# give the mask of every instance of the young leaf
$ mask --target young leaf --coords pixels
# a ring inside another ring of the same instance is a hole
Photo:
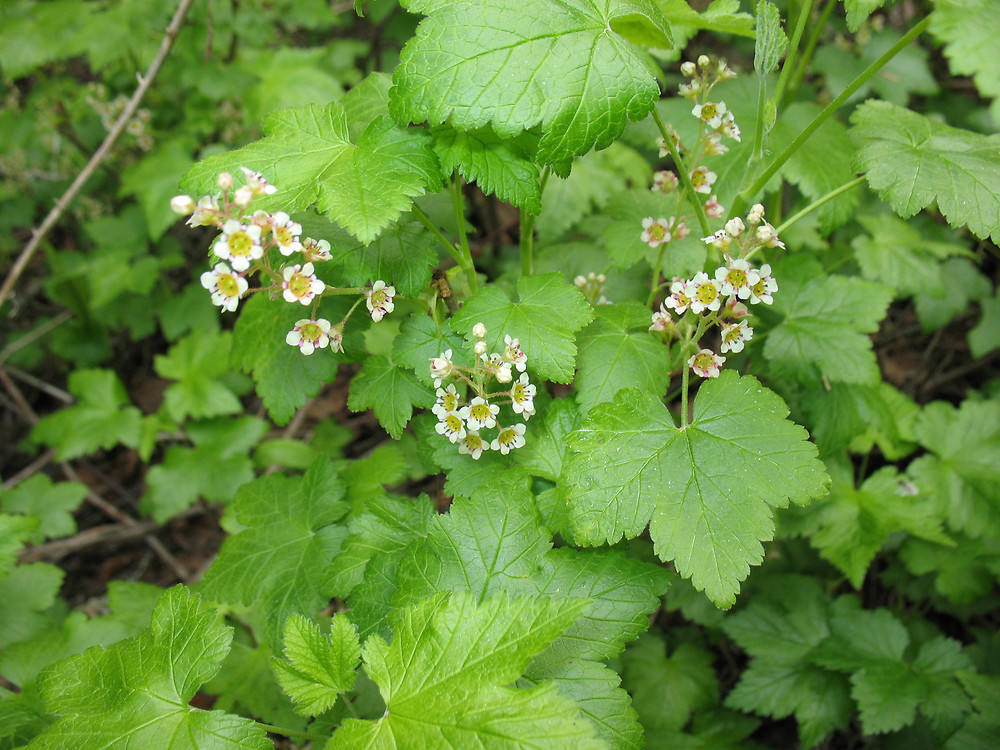
[[[198,331],[190,334],[173,345],[166,355],[157,355],[154,359],[154,368],[160,376],[178,381],[169,386],[164,395],[164,407],[168,415],[178,423],[189,417],[197,419],[238,413],[242,411],[240,400],[219,378],[229,371],[229,359],[232,340],[232,335],[227,332],[219,333]]]
[[[30,537],[30,541],[35,544],[40,544],[46,539],[54,539],[72,535],[77,531],[76,523],[72,513],[81,503],[88,491],[85,485],[75,482],[62,482],[54,483],[45,474],[35,474],[14,487],[0,494],[0,512],[21,514],[38,518],[41,522],[38,528]]]
[[[996,40],[1000,35],[1000,7],[989,0],[935,0],[929,31],[940,41],[945,42],[944,53],[949,61],[949,67],[953,74],[961,76],[972,76],[979,92],[984,98],[994,98],[991,112],[995,120],[1000,120],[1000,70],[989,62]]]
[[[577,363],[579,368],[575,384],[578,401],[584,414],[599,403],[610,401],[622,387],[635,387],[654,396],[664,396],[669,382],[670,350],[649,332],[650,314],[646,307],[634,302],[628,302],[617,305],[601,305],[595,309],[595,319],[578,337],[579,353]]]
[[[969,605],[981,600],[989,594],[1000,579],[1000,541],[992,537],[974,539],[962,534],[955,537],[954,544],[946,546],[914,538],[907,540],[899,550],[899,557],[908,571],[916,575],[933,575],[935,590],[957,605]]]
[[[490,123],[501,138],[509,138],[540,124],[542,132],[537,157],[541,163],[552,163],[610,145],[621,134],[628,119],[635,120],[647,115],[659,95],[654,69],[645,53],[614,31],[615,21],[643,16],[645,28],[656,34],[660,48],[672,47],[668,22],[650,1],[640,0],[617,0],[599,5],[581,0],[541,0],[528,4],[514,0],[444,2],[440,0],[411,0],[404,5],[411,11],[428,15],[403,50],[390,95],[393,113],[401,120],[437,124],[449,119],[459,130],[472,130]]]
[[[482,322],[487,330],[486,342],[490,351],[502,351],[505,334],[519,339],[523,351],[528,357],[528,366],[542,378],[566,384],[572,380],[577,349],[574,333],[590,322],[594,315],[593,310],[581,292],[574,286],[566,283],[561,274],[551,273],[521,277],[518,282],[518,301],[514,302],[504,291],[496,287],[488,287],[467,302],[463,308],[452,318],[452,325],[461,333],[469,334],[475,324]]]
[[[40,526],[39,518],[0,514],[0,581],[9,573],[17,559],[17,553],[32,534]]]
[[[855,169],[866,174],[870,186],[889,202],[898,215],[906,219],[934,202],[952,227],[966,226],[978,237],[1000,242],[1000,135],[986,136],[946,125],[912,111],[886,102],[870,100],[859,106],[852,115],[852,135],[860,146],[854,161]]]
[[[201,684],[213,675],[229,649],[233,630],[217,622],[217,612],[201,606],[197,598],[180,585],[166,592],[158,604],[149,629],[138,636],[105,649],[95,647],[50,667],[40,676],[39,689],[48,711],[60,718],[33,741],[32,748],[128,747],[159,747],[168,737],[172,748],[179,750],[264,750],[272,746],[265,732],[250,720],[216,711],[195,710],[188,704]]]
[[[271,114],[262,122],[266,137],[235,151],[209,157],[191,169],[182,182],[182,189],[193,194],[214,194],[216,175],[225,170],[238,175],[240,165],[260,172],[279,190],[275,195],[258,198],[253,207],[268,210],[301,211],[315,203],[320,212],[328,215],[366,244],[410,206],[412,197],[437,188],[442,179],[436,157],[431,150],[429,134],[417,129],[400,129],[386,116],[372,121],[355,143],[351,141],[347,116],[341,103],[332,102],[323,107],[314,104],[304,108],[282,110]]]
[[[113,371],[107,370],[77,370],[70,374],[67,388],[78,399],[77,403],[41,419],[30,434],[32,440],[55,447],[60,461],[76,458],[101,448],[110,449],[121,443],[131,447],[138,446],[142,414],[136,407],[128,405],[129,399],[124,387]]]
[[[46,562],[15,566],[0,582],[0,600],[5,604],[0,610],[0,654],[11,644],[35,637],[52,621],[48,611],[55,605],[65,573],[59,568]]]
[[[372,408],[380,423],[393,438],[399,439],[412,414],[413,406],[428,407],[434,405],[434,395],[431,389],[421,384],[412,373],[392,363],[385,356],[370,356],[351,383],[348,405],[352,412]]]
[[[763,355],[779,375],[798,382],[815,383],[823,376],[834,382],[875,385],[879,379],[879,371],[868,334],[876,331],[892,297],[892,290],[888,287],[852,277],[821,274],[818,263],[806,258],[790,272],[780,276],[782,286],[775,298],[774,309],[786,317],[781,324],[771,330],[765,343]]]
[[[396,618],[391,646],[378,636],[370,636],[364,647],[365,670],[379,686],[387,709],[384,716],[376,721],[346,720],[327,745],[331,749],[365,747],[391,748],[421,746],[461,749],[492,744],[512,748],[540,747],[594,749],[603,747],[589,723],[581,717],[573,701],[561,695],[551,683],[524,690],[506,687],[523,673],[532,657],[541,651],[583,612],[587,602],[574,599],[543,599],[496,597],[479,604],[470,594],[440,594],[401,611]]]
[[[754,67],[758,75],[765,76],[775,69],[788,46],[788,39],[781,27],[781,21],[780,14],[776,6],[766,0],[759,0],[756,7],[756,39],[755,44]]]
[[[277,652],[281,623],[291,613],[313,614],[331,597],[330,582],[332,563],[347,532],[346,527],[333,525],[348,509],[342,498],[344,489],[328,459],[318,459],[303,476],[292,478],[276,475],[263,477],[241,488],[231,506],[236,518],[246,529],[227,538],[219,555],[204,577],[200,590],[210,600],[237,605],[259,604],[266,623],[264,639]]]
[[[352,689],[361,655],[361,647],[356,629],[343,613],[332,617],[330,636],[324,635],[317,624],[295,613],[284,622],[284,653],[287,661],[274,659],[273,663],[278,681],[287,694],[293,698],[300,713],[306,716],[321,714],[333,706],[339,694]]]
[[[784,507],[791,501],[802,504],[825,491],[826,475],[804,430],[786,419],[788,410],[783,401],[753,378],[726,371],[717,379],[703,383],[695,401],[693,422],[680,431],[660,399],[636,389],[620,390],[613,402],[596,406],[580,430],[568,436],[573,455],[565,466],[561,482],[567,494],[576,542],[593,545],[637,536],[648,523],[659,558],[674,561],[676,568],[721,607],[731,606],[751,565],[760,563],[763,557],[762,541],[771,539],[774,531],[771,507]]]

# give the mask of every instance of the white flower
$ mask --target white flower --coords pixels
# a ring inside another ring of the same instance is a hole
[[[220,214],[218,200],[213,197],[205,196],[200,198],[195,209],[186,224],[191,227],[207,226],[220,224]]]
[[[723,316],[738,319],[750,315],[748,307],[734,296],[730,296],[725,305],[722,312]]]
[[[302,265],[298,264],[284,268],[282,286],[284,299],[291,303],[298,302],[304,305],[310,304],[316,295],[322,294],[325,289],[326,284],[315,276],[312,262]]]
[[[702,241],[716,248],[724,251],[728,249],[731,244],[732,239],[724,229],[722,230],[718,230],[715,234],[702,238]]]
[[[683,314],[692,304],[692,300],[686,291],[688,282],[683,280],[673,281],[670,288],[672,294],[666,299],[664,304],[667,308],[672,309],[679,315]]]
[[[702,166],[692,171],[690,178],[692,186],[695,192],[709,195],[712,191],[712,186],[717,179],[717,175],[706,167]]]
[[[393,298],[396,292],[394,286],[387,286],[383,280],[376,280],[371,289],[365,291],[366,304],[373,321],[378,322],[387,314],[392,312],[394,308]]]
[[[476,431],[469,431],[461,440],[459,444],[459,453],[471,455],[473,459],[478,460],[484,450],[489,450],[489,446],[480,436]]]
[[[652,249],[671,240],[670,225],[665,218],[654,219],[651,217],[647,217],[642,220],[643,230],[641,234],[641,240],[647,243]]]
[[[707,102],[697,105],[692,109],[692,114],[711,128],[716,128],[721,125],[723,116],[727,111],[725,103],[720,101],[719,103]]]
[[[431,410],[440,420],[443,420],[450,414],[458,412],[461,399],[454,385],[450,383],[446,389],[438,388],[436,391],[437,401]]]
[[[670,170],[662,170],[654,173],[653,178],[653,184],[650,191],[667,194],[673,191],[679,186],[679,178],[677,174]]]
[[[691,300],[691,312],[698,314],[707,309],[713,312],[719,310],[721,305],[720,284],[715,279],[710,279],[706,273],[700,271],[686,284],[685,293]]]
[[[221,307],[225,311],[234,312],[242,295],[248,291],[248,282],[240,276],[232,272],[226,263],[217,263],[213,270],[203,273],[200,278],[202,286],[211,292],[212,303]]]
[[[487,357],[481,357],[482,369],[492,376],[499,382],[506,383],[512,381],[511,363],[505,362],[499,354],[494,353]]]
[[[447,437],[453,444],[466,437],[466,430],[463,420],[458,412],[451,412],[440,418],[435,428],[438,433]]]
[[[455,366],[452,360],[452,350],[448,348],[440,357],[431,358],[430,365],[430,373],[434,381],[435,387],[440,387],[442,380],[452,374],[455,370]]]
[[[223,226],[223,233],[213,247],[213,252],[221,259],[230,261],[233,269],[239,272],[243,272],[249,269],[251,260],[262,258],[263,249],[260,243],[261,229],[259,225],[253,224],[243,224],[235,219],[228,219]]]
[[[710,198],[704,203],[704,209],[707,217],[712,218],[720,218],[725,212],[724,207],[719,203],[715,194],[712,194]]]
[[[331,260],[332,256],[330,243],[324,239],[317,240],[307,237],[302,244],[302,251],[307,260],[315,262],[319,262]]]
[[[331,336],[331,325],[328,320],[321,318],[316,320],[304,319],[297,320],[294,327],[286,336],[286,343],[293,346],[298,346],[303,354],[310,355],[318,348],[325,348],[330,344]],[[341,335],[338,331],[333,334],[336,340],[333,347],[334,351],[340,350]]]
[[[761,302],[769,305],[773,303],[773,295],[778,289],[777,282],[770,276],[771,268],[769,264],[763,264],[757,272],[760,277],[758,281],[751,286],[749,301],[752,305]]]
[[[726,223],[725,228],[726,233],[731,237],[736,238],[745,230],[745,226],[742,220],[737,216]]]
[[[293,222],[288,214],[284,211],[275,213],[271,218],[272,234],[279,250],[283,256],[288,256],[295,252],[303,251],[303,246],[299,239],[303,229],[300,224]]]
[[[730,260],[729,265],[717,268],[715,274],[716,279],[721,285],[721,292],[725,295],[735,295],[741,299],[747,299],[751,293],[751,289],[760,279],[758,271],[751,269],[748,262],[742,259]]]
[[[729,147],[722,143],[722,136],[717,132],[709,132],[704,137],[705,155],[721,155],[728,152]]]
[[[735,122],[734,118],[731,112],[727,112],[723,117],[718,129],[721,134],[737,141],[737,142],[741,142],[740,130],[738,126]]]
[[[730,352],[738,353],[744,349],[745,342],[753,338],[753,329],[749,327],[746,320],[740,320],[740,322],[724,324],[721,333],[721,350],[723,353]]]
[[[170,202],[171,210],[181,216],[188,216],[195,212],[197,207],[193,199],[187,195],[179,195],[172,198]]]
[[[518,371],[523,373],[526,369],[527,357],[522,350],[518,339],[505,334],[505,350],[503,356],[503,360],[512,364]]]
[[[660,310],[652,314],[651,319],[652,323],[649,328],[650,331],[665,331],[674,327],[674,323],[668,309],[662,304]]]
[[[474,397],[468,406],[463,407],[458,411],[458,415],[466,421],[469,429],[477,431],[483,428],[493,428],[496,424],[496,416],[499,412],[500,406],[491,404],[482,397]]]
[[[756,229],[756,236],[763,246],[772,248],[776,247],[785,248],[784,244],[778,237],[773,226],[765,221]]]
[[[537,391],[536,386],[530,383],[526,372],[514,384],[510,393],[512,401],[512,408],[515,413],[520,414],[526,420],[535,413],[535,409],[533,401]]]
[[[278,189],[269,183],[261,174],[241,166],[241,169],[244,173],[246,177],[246,185],[251,191],[254,197],[261,194],[274,194]]]
[[[525,443],[524,435],[526,428],[525,424],[519,423],[501,429],[496,439],[493,440],[490,447],[494,450],[499,450],[502,454],[507,455],[510,450],[523,447]]]
[[[254,198],[253,190],[249,186],[245,185],[236,190],[233,197],[233,203],[237,206],[244,209],[248,207]]]
[[[695,373],[704,378],[714,378],[719,376],[720,372],[720,368],[726,360],[726,358],[715,354],[709,349],[702,349],[688,360],[688,364]]]

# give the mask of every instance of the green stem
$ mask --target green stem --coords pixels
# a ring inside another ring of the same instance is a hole
[[[790,92],[797,92],[806,71],[811,63],[822,32],[826,28],[834,8],[837,4],[837,0],[829,0],[823,9],[817,23],[813,25],[803,53],[788,90]]]
[[[263,723],[259,721],[255,724],[266,731],[271,733],[289,737],[299,737],[305,739],[319,741],[326,741],[330,739],[329,736],[318,735],[300,731],[279,727],[272,725]]]
[[[650,293],[647,299],[646,306],[650,307],[653,303],[657,294],[661,287],[658,283],[660,275],[660,269],[664,252],[668,243],[662,243],[659,250],[656,263],[653,268]]]
[[[931,17],[926,17],[915,26],[862,73],[815,118],[771,163],[757,178],[752,185],[738,195],[729,213],[729,218],[741,215],[749,201],[759,192],[787,161],[820,126],[836,112],[848,98],[878,72],[897,54],[925,30],[929,24]]]
[[[849,190],[865,181],[866,177],[862,175],[826,194],[793,215],[778,226],[774,232],[779,235],[794,224],[799,220],[832,199]]]
[[[520,246],[521,272],[522,276],[529,276],[533,274],[533,229],[537,216],[522,210],[520,217]],[[540,180],[540,194],[543,194],[550,171],[549,166],[543,170]]]
[[[409,209],[416,217],[437,240],[452,257],[460,267],[464,267],[464,260],[460,252],[451,241],[448,240],[440,230],[422,210],[414,202]]]
[[[697,197],[690,180],[689,172],[676,146],[673,142],[658,112],[654,107],[652,114],[655,123],[660,132],[677,168],[680,179],[684,185],[685,195],[692,195],[692,201],[702,231],[705,236],[711,233],[702,203]]]
[[[813,9],[816,0],[805,0],[802,5],[793,35],[783,64],[780,73],[773,97],[776,104],[781,103],[789,77],[794,69],[799,45],[807,22]]]
[[[461,188],[459,175],[455,175],[454,180],[450,183],[453,206],[458,229],[461,251],[466,261],[462,266],[467,278],[471,294],[476,294],[478,290],[478,280],[471,254],[471,250],[465,228],[464,201]]]

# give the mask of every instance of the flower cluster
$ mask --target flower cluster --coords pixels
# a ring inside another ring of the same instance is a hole
[[[771,266],[765,263],[758,268],[752,268],[747,258],[762,248],[784,247],[772,226],[763,220],[764,207],[757,203],[748,214],[746,225],[740,217],[730,220],[722,230],[702,240],[723,253],[723,264],[716,268],[712,276],[705,272],[699,272],[690,279],[674,278],[668,283],[669,295],[657,311],[652,314],[650,330],[661,332],[670,339],[676,334],[682,315],[698,316],[697,321],[688,323],[686,329],[695,332],[698,339],[711,324],[720,327],[721,354],[741,352],[753,335],[753,330],[745,319],[750,314],[748,305],[771,304],[778,285],[771,275]],[[703,348],[688,360],[687,365],[701,377],[717,377],[726,358]]]
[[[505,335],[503,352],[487,353],[485,325],[479,323],[473,328],[475,360],[472,368],[458,366],[452,358],[451,348],[430,360],[430,372],[436,388],[437,401],[431,411],[438,417],[436,431],[458,445],[459,452],[478,459],[484,451],[495,450],[505,455],[525,444],[525,424],[516,419],[527,421],[535,412],[534,400],[536,389],[525,372],[527,359],[517,339]],[[502,405],[509,405],[516,417],[508,423],[499,417]],[[483,430],[496,430],[496,435],[491,439],[483,434]],[[465,397],[467,389],[475,394],[468,401]],[[521,374],[514,380],[514,370]],[[455,381],[444,386],[447,380]]]
[[[599,273],[591,272],[585,277],[581,275],[576,276],[573,283],[584,295],[592,305],[604,305],[613,304],[606,297],[604,293],[607,276],[603,273]]]
[[[244,185],[234,189],[234,177],[226,171],[217,177],[218,193],[214,196],[203,196],[196,202],[188,195],[175,196],[169,204],[177,214],[188,217],[187,224],[192,227],[215,226],[222,232],[211,247],[216,261],[212,270],[201,274],[201,284],[209,291],[213,303],[228,312],[235,312],[242,297],[257,291],[269,291],[274,299],[279,296],[289,303],[312,307],[310,316],[297,321],[284,340],[307,355],[327,346],[333,351],[342,351],[344,325],[359,303],[364,299],[373,321],[377,322],[394,310],[395,288],[378,279],[369,287],[353,289],[331,289],[317,276],[315,264],[332,260],[330,242],[302,236],[302,227],[285,212],[250,211],[251,204],[258,196],[274,194],[278,190],[262,175],[243,166]],[[337,325],[317,315],[319,300],[326,293],[360,295],[355,305]],[[270,280],[270,284],[251,289],[248,278],[253,272]],[[274,261],[288,258],[289,262],[275,267]],[[294,254],[301,254],[303,262],[295,262]]]

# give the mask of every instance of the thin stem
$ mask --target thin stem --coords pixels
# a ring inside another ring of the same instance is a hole
[[[826,28],[834,8],[837,4],[836,0],[828,0],[821,13],[817,23],[813,25],[803,53],[788,90],[790,93],[798,90],[806,71],[811,63],[822,32]]]
[[[459,266],[464,268],[464,260],[460,252],[451,241],[448,240],[437,226],[433,222],[425,212],[424,212],[414,202],[409,209],[424,226],[435,237],[445,250],[449,253]]]
[[[478,290],[478,280],[465,227],[464,201],[460,181],[460,177],[456,175],[450,186],[454,211],[458,229],[461,251],[465,261],[462,266],[467,278],[471,294],[476,294]]]
[[[111,148],[125,129],[160,70],[170,50],[184,20],[195,0],[181,0],[165,32],[159,51],[144,75],[140,77],[138,86],[109,133],[87,164],[42,222],[20,254],[0,289],[0,308],[40,245],[42,240],[62,216],[77,195],[109,153]]]
[[[311,740],[320,741],[326,741],[330,739],[330,736],[319,735],[301,731],[289,729],[263,723],[258,721],[254,723],[266,731],[271,733],[289,737],[298,737]]]
[[[866,177],[862,175],[826,194],[793,215],[778,226],[775,231],[778,236],[798,221],[827,202],[858,185],[864,182]]]
[[[807,22],[813,9],[816,0],[804,0],[797,21],[779,77],[774,93],[773,99],[777,105],[782,101],[789,77],[794,69],[799,45]]]
[[[869,80],[897,54],[926,29],[930,21],[930,17],[926,17],[915,26],[862,73],[815,118],[757,178],[752,185],[740,193],[734,202],[729,214],[729,218],[740,215],[749,201],[761,190],[786,162],[821,125],[835,113],[850,96]]]
[[[520,217],[520,246],[521,272],[522,276],[528,276],[533,274],[533,229],[537,216],[522,210]],[[544,193],[545,186],[550,172],[549,166],[544,168],[540,180],[540,193]]]
[[[711,234],[702,203],[698,199],[690,180],[689,172],[680,154],[658,112],[654,107],[652,114],[655,123],[661,134],[678,170],[679,176],[684,186],[685,194],[692,196],[695,212],[704,235]]]
[[[45,323],[4,347],[0,352],[0,365],[7,361],[8,358],[17,351],[31,344],[51,331],[69,320],[75,315],[72,311],[65,311]]]

